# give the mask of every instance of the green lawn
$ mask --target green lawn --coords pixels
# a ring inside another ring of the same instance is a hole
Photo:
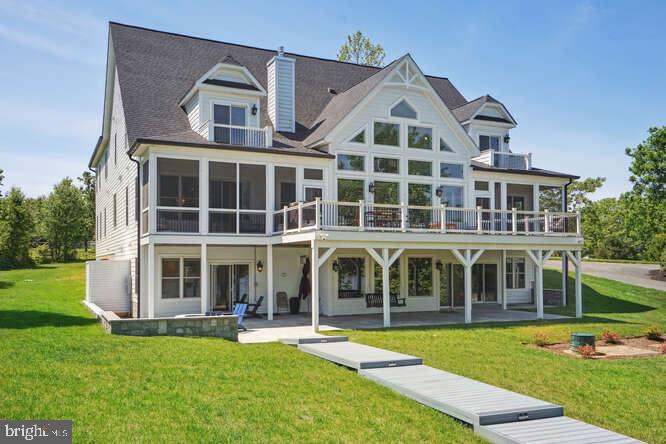
[[[384,442],[401,440],[407,442],[480,442],[469,428],[361,378],[354,373],[281,344],[242,345],[218,339],[153,337],[143,338],[112,336],[105,333],[80,302],[84,295],[84,268],[82,263],[0,273],[0,419],[74,419],[74,442],[148,441],[189,442],[284,442],[289,441],[314,442]]]
[[[468,327],[460,326],[412,329],[395,329],[388,331],[346,331],[351,340],[423,357],[426,364],[565,406],[566,415],[650,442],[666,442],[666,357],[641,358],[620,360],[583,360],[555,354],[526,345],[530,342],[535,332],[545,332],[553,341],[567,341],[571,332],[590,332],[598,335],[606,328],[618,331],[623,335],[640,335],[648,325],[657,325],[662,331],[666,330],[666,293],[585,275],[583,279],[584,318],[578,321],[486,325]],[[545,286],[549,288],[561,288],[561,274],[553,270],[545,270]],[[545,310],[573,316],[573,307]],[[573,296],[573,277],[570,281]]]
[[[217,339],[185,338],[137,338],[106,335],[80,303],[84,292],[83,265],[79,263],[0,273],[0,394],[0,419],[74,419],[75,441],[224,441],[263,442],[267,441],[386,442],[474,442],[479,440],[468,427],[357,376],[355,373],[280,344],[241,345]],[[421,356],[428,364],[564,405],[568,415],[652,442],[666,442],[663,420],[666,415],[666,357],[615,361],[583,361],[549,353],[521,344],[529,341],[535,331],[545,331],[555,340],[565,340],[571,331],[599,332],[608,327],[625,334],[638,334],[650,323],[666,329],[666,293],[634,287],[603,279],[584,276],[585,318],[581,322],[519,324],[475,327],[452,327],[348,332],[351,339]],[[560,276],[549,270],[546,287],[555,286]]]

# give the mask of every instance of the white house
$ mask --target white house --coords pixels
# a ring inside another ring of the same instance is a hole
[[[576,290],[577,316],[581,316],[580,251],[582,240],[578,214],[540,208],[540,195],[545,189],[562,189],[577,176],[533,167],[532,155],[514,151],[508,134],[518,124],[503,104],[488,95],[468,102],[447,78],[424,75],[409,53],[380,68],[239,45],[111,23],[109,31],[103,130],[89,163],[97,175],[97,260],[130,261],[131,284],[125,290],[132,316],[150,318],[230,309],[235,300],[265,298],[261,310],[270,318],[286,311],[285,298],[298,296],[305,261],[311,261],[311,293],[301,305],[301,311],[311,312],[315,329],[321,316],[383,312],[384,325],[390,325],[391,312],[463,309],[466,322],[471,322],[474,304],[535,304],[538,318],[543,318],[543,263],[554,251],[570,258],[578,270]]]

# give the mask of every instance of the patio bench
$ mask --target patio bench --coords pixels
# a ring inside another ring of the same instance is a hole
[[[366,304],[367,308],[379,308],[383,307],[383,293],[367,293],[365,296],[366,300]],[[390,294],[390,307],[401,307],[406,306],[406,298],[399,298],[394,294]]]

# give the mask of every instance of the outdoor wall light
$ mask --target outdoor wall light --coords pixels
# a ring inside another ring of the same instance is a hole
[[[334,272],[338,272],[340,268],[339,265],[338,261],[337,260],[332,263],[332,268]]]
[[[261,273],[263,271],[264,265],[262,261],[260,259],[256,264],[256,268],[257,272]]]
[[[368,190],[370,193],[374,193],[375,191],[375,186],[374,182],[370,182],[368,186]]]
[[[443,194],[443,189],[441,186],[436,189],[436,195],[437,197],[441,197]]]
[[[510,140],[510,136],[508,134],[504,136],[504,143],[507,144],[508,144]]]
[[[437,260],[436,265],[435,263],[436,269],[440,272],[442,272],[443,268],[443,264],[442,264],[441,260]]]
[[[258,109],[256,105],[257,104],[253,104],[251,108],[251,113],[254,117],[257,113]]]

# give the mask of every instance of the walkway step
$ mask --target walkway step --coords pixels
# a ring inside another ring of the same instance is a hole
[[[563,416],[563,407],[503,389],[424,365],[416,365],[411,367],[397,368],[379,368],[360,370],[359,374],[380,384],[390,388],[423,404],[477,427],[485,425]]]
[[[509,423],[481,426],[477,428],[476,432],[485,438],[495,443],[500,443],[504,444],[513,443],[519,444],[526,443],[553,444],[575,444],[610,443],[614,444],[637,443],[642,442],[629,437],[567,417],[561,417]]]
[[[422,365],[422,359],[417,357],[356,343],[350,342],[330,342],[328,343],[306,344],[299,344],[298,348],[305,352],[339,364],[354,369],[368,369]]]
[[[348,341],[348,336],[329,336],[319,335],[321,336],[302,337],[290,338],[286,338],[280,339],[280,342],[289,345],[310,344],[321,343],[344,342]]]

